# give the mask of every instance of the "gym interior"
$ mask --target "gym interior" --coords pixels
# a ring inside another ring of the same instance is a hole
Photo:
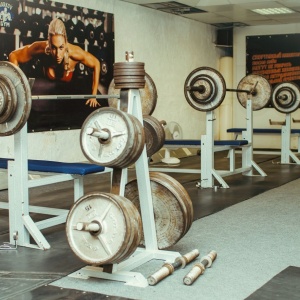
[[[212,299],[299,299],[300,257],[299,225],[300,123],[299,103],[300,99],[300,6],[297,0],[283,1],[215,1],[85,0],[75,6],[74,1],[22,0],[0,1],[0,299]]]

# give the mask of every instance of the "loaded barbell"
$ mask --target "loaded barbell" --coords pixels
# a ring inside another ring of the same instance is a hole
[[[109,99],[109,106],[117,108],[120,97],[120,90],[114,90],[114,81],[113,79],[110,85],[109,95],[46,95],[32,96],[30,84],[27,78],[21,69],[10,62],[4,61],[0,61],[0,136],[5,136],[12,135],[19,131],[24,126],[28,119],[30,114],[32,104],[32,100],[55,100],[78,99],[88,99],[92,98],[101,99]],[[143,110],[143,114],[150,115],[154,110],[157,98],[156,88],[154,83],[149,75],[146,75],[146,82],[144,88],[141,88],[141,84],[138,79],[138,83]],[[130,88],[135,85],[134,78],[130,77],[130,82],[126,85]],[[122,81],[129,75],[121,72]],[[122,82],[122,86],[125,88],[126,84]],[[133,67],[132,72],[136,72]]]
[[[271,87],[267,79],[262,76],[253,74],[245,76],[239,83],[237,89],[230,89],[226,88],[226,84],[222,74],[213,68],[205,67],[200,67],[191,72],[186,79],[184,86],[184,92],[186,99],[191,106],[196,109],[202,111],[210,111],[218,107],[224,100],[226,91],[233,92],[237,92],[237,96],[240,103],[243,107],[246,107],[247,100],[251,97],[253,110],[259,110],[266,106],[269,102],[271,95]]]

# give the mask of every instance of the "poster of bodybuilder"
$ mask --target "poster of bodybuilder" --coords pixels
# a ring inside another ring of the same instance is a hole
[[[0,61],[8,61],[19,66],[28,78],[33,96],[56,95],[107,95],[109,85],[113,78],[114,48],[114,21],[113,14],[47,0],[8,0],[0,2]],[[56,130],[79,129],[86,118],[91,112],[100,107],[108,106],[107,99],[100,99],[92,98],[86,99],[82,97],[69,99],[50,97],[45,100],[32,100],[32,107],[28,121],[28,132]]]

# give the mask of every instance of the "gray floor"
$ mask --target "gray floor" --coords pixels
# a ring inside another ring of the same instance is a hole
[[[225,178],[230,189],[196,189],[196,183],[199,179],[199,175],[191,174],[170,174],[184,185],[192,200],[195,214],[193,225],[185,237],[171,249],[183,254],[194,246],[198,246],[202,256],[214,247],[219,254],[214,267],[205,273],[205,280],[197,281],[198,293],[201,288],[207,287],[206,282],[217,276],[218,280],[217,285],[224,280],[218,277],[220,273],[226,278],[234,278],[230,270],[238,267],[237,278],[244,278],[242,274],[248,265],[237,266],[234,258],[244,252],[240,248],[234,247],[234,241],[247,241],[245,250],[257,249],[257,232],[261,232],[261,226],[253,230],[253,235],[237,234],[230,232],[232,228],[225,234],[222,224],[232,219],[232,215],[227,215],[229,208],[233,210],[233,216],[239,216],[234,225],[235,231],[242,222],[247,230],[250,225],[255,225],[256,219],[260,214],[260,209],[254,211],[253,218],[243,219],[245,211],[249,213],[254,209],[246,203],[257,204],[263,203],[264,199],[251,201],[252,198],[265,192],[270,191],[267,212],[276,204],[278,214],[270,220],[276,224],[281,221],[281,214],[288,204],[284,202],[285,196],[292,189],[284,184],[299,179],[300,171],[300,166],[278,164],[280,158],[275,155],[259,155],[254,158],[268,176],[263,178],[259,176],[249,177],[238,174]],[[65,285],[61,288],[58,279],[63,280],[69,274],[85,266],[70,249],[65,236],[64,225],[60,225],[43,231],[43,233],[51,245],[51,249],[46,251],[35,250],[23,247],[11,251],[0,251],[0,274],[1,278],[0,289],[0,299],[120,299],[125,297],[131,299],[142,299],[141,294],[129,293],[117,293],[115,287],[110,291],[98,288],[98,281],[94,285],[96,291],[91,290],[82,292],[77,283],[71,287]],[[73,198],[71,183],[65,183],[30,190],[30,196],[31,204],[47,205],[51,202],[51,207],[69,208],[72,204]],[[251,269],[254,277],[261,277],[260,273],[268,275],[249,288],[243,295],[247,296],[266,282],[266,277],[272,278],[285,267],[286,261],[282,264],[276,264],[276,270],[271,272],[268,265],[260,263],[268,259],[268,252],[261,251],[252,257],[242,256],[245,261],[255,260],[253,264],[260,267],[258,274],[254,275],[255,268]],[[85,180],[86,193],[97,191],[109,191],[109,177],[105,175],[100,177],[90,177]],[[162,287],[172,288],[176,284],[179,290],[183,287],[178,278],[184,274],[186,270],[182,270],[177,277],[172,276],[172,280],[166,280],[154,287],[148,288],[153,295],[157,296]],[[6,242],[8,238],[8,215],[6,210],[1,210],[0,215],[0,243]],[[260,238],[260,246],[263,250],[265,241],[269,249],[277,249],[282,243],[281,239],[268,245],[267,239],[268,235],[266,231]],[[194,156],[182,160],[182,167],[199,167],[199,156]],[[161,265],[161,261],[148,262],[147,274]],[[273,205],[272,201],[279,191],[273,189],[282,186],[281,198]],[[226,155],[220,154],[217,159],[219,165],[226,163]],[[7,201],[7,191],[0,191],[0,201]],[[277,253],[276,259],[281,261],[281,255],[285,258],[286,252]],[[235,284],[227,289],[243,290],[239,285]],[[298,198],[298,185],[296,184],[294,193],[291,197]],[[100,284],[112,288],[112,283],[106,281]],[[221,225],[223,235],[219,235],[216,227]],[[289,263],[299,264],[296,255],[290,255],[296,259]],[[295,208],[293,214],[299,209],[298,202],[294,202]],[[35,215],[33,219],[41,219],[45,216]],[[239,203],[242,209],[235,212]],[[198,244],[190,242],[196,238]],[[234,281],[223,281],[228,285]],[[134,171],[130,170],[130,175],[134,176]],[[200,230],[195,226],[200,223]],[[272,260],[275,255],[271,250]],[[227,241],[224,237],[231,237]],[[285,217],[289,218],[288,211]],[[238,297],[230,299],[243,299]],[[224,272],[227,268],[229,273]],[[208,227],[204,228],[205,223]]]

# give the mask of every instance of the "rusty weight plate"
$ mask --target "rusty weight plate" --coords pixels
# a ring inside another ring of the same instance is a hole
[[[284,82],[286,83],[281,83],[276,85],[273,90],[271,99],[273,107],[278,111],[284,113],[291,113],[295,111],[299,108],[300,97],[300,93],[298,85],[292,82]]]
[[[225,81],[223,77],[217,70],[207,67],[201,67],[194,70],[190,73],[186,79],[184,86],[184,94],[187,101],[190,105],[197,110],[202,111],[209,111],[213,110],[219,106],[223,101],[225,97],[226,91],[226,86]]]
[[[147,156],[150,157],[155,153],[159,151],[163,146],[165,141],[165,131],[163,126],[162,123],[152,116],[148,115],[144,115],[143,117],[143,121],[145,136],[145,140],[146,146]]]
[[[118,263],[124,260],[132,254],[140,243],[141,238],[142,226],[140,215],[138,211],[131,201],[121,196],[108,193],[94,193],[82,197],[72,206],[67,217],[66,226],[66,236],[71,249],[80,259],[88,264],[96,265],[100,265]],[[82,230],[81,224],[97,224],[100,230],[94,231]]]
[[[12,135],[18,132],[26,123],[29,117],[32,103],[30,86],[26,76],[20,68],[9,62],[1,61],[0,64],[0,76],[1,88],[0,93],[2,98],[2,104],[0,104],[1,117],[3,122],[0,123],[0,136],[5,136]]]
[[[150,172],[150,182],[152,195],[155,223],[158,248],[161,249],[165,249],[177,243],[186,233],[191,226],[193,217],[191,200],[187,193],[182,193],[182,187],[180,183],[170,176],[159,172]],[[125,197],[133,202],[140,212],[140,206],[137,180],[132,180],[125,186]],[[144,243],[143,237],[141,242]]]
[[[156,106],[157,102],[157,90],[154,82],[150,76],[146,73],[145,74],[145,86],[146,87],[139,89],[141,101],[142,111],[143,115],[151,115],[153,112]],[[109,85],[108,94],[111,95],[120,95],[120,89],[116,89],[115,87],[114,78]],[[118,101],[121,101],[117,98],[109,98],[108,100],[109,106],[114,108],[118,108]]]
[[[81,148],[85,156],[92,162],[103,166],[125,168],[135,162],[143,150],[145,141],[143,127],[139,120],[133,116],[113,108],[109,108],[100,108],[94,111],[87,117],[82,126],[80,136]],[[105,140],[98,138],[87,133],[90,128],[105,131],[109,133],[109,138]]]
[[[241,105],[245,108],[247,107],[247,100],[250,99],[252,100],[252,110],[256,111],[261,109],[265,107],[269,104],[271,96],[272,90],[271,86],[267,79],[260,75],[254,74],[250,74],[241,79],[237,87],[237,90],[244,90],[251,91],[251,95],[245,92],[237,92],[237,98]]]

